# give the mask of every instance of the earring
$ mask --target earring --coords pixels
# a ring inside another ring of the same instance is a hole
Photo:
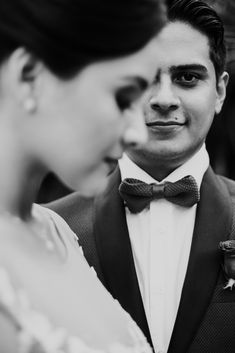
[[[24,108],[26,112],[30,113],[34,113],[36,110],[36,103],[35,99],[31,98],[27,98],[24,102]]]

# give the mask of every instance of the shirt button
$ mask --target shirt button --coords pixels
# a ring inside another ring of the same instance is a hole
[[[153,293],[156,295],[163,295],[164,293],[164,289],[160,288],[153,288]],[[161,353],[163,352],[158,352]]]
[[[163,235],[165,232],[165,228],[163,227],[159,227],[158,230],[157,230],[160,235]]]

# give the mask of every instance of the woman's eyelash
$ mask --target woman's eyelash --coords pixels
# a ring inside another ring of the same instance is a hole
[[[116,93],[116,100],[117,104],[121,110],[123,110],[128,109],[135,100],[139,97],[141,92],[138,91],[134,88],[135,89],[131,88],[127,87],[129,88],[125,88]]]
[[[124,94],[120,93],[121,94],[116,94],[116,100],[118,105],[121,110],[127,109],[130,105],[131,104],[131,100]]]

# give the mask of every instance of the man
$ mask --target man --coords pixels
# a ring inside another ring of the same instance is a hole
[[[169,22],[159,35],[159,51],[156,60],[157,71],[155,80],[146,98],[145,114],[149,138],[148,144],[129,151],[120,162],[119,166],[110,178],[110,183],[104,194],[93,200],[82,198],[76,193],[55,203],[51,207],[62,215],[77,234],[83,247],[85,255],[107,288],[137,322],[154,348],[156,353],[194,353],[235,353],[235,291],[223,290],[225,280],[221,268],[221,257],[218,248],[219,242],[225,240],[231,236],[233,210],[231,197],[235,191],[235,182],[215,175],[209,165],[209,159],[204,143],[215,114],[220,112],[225,97],[228,74],[224,71],[225,59],[225,52],[222,23],[214,11],[202,2],[193,0],[177,0],[169,8]],[[182,179],[183,188],[192,191],[190,198],[178,200],[174,195],[176,182]],[[143,186],[137,179],[151,186],[150,201],[143,192],[139,199],[136,195]],[[168,186],[174,194],[164,194]],[[129,190],[130,185],[136,187],[134,191]],[[125,180],[119,188],[120,182]]]

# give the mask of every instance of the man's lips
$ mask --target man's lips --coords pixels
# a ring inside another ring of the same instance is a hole
[[[182,126],[186,124],[184,123],[173,120],[175,121],[172,120],[168,121],[163,121],[158,120],[154,121],[148,122],[147,121],[146,126],[151,127],[166,127],[164,126],[168,127],[169,125],[169,127],[174,126]]]

